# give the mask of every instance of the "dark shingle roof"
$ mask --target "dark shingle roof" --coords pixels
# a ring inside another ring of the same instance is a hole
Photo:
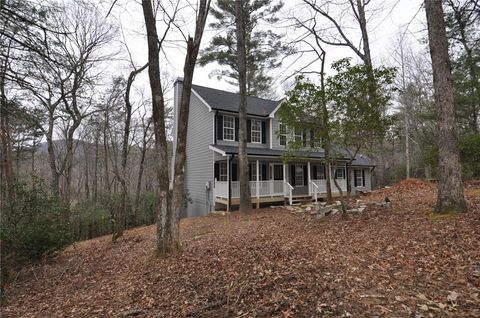
[[[239,95],[235,93],[220,90],[196,85],[192,85],[192,88],[214,109],[234,112],[238,112],[239,102],[240,102]],[[268,116],[278,105],[282,101],[275,101],[251,96],[247,96],[247,113],[251,115]]]
[[[375,163],[368,157],[362,154],[357,154],[354,161],[352,162],[352,166],[375,166]]]

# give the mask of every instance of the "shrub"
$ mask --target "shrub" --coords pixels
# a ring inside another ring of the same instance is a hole
[[[480,154],[480,134],[470,135],[461,137],[459,143],[460,152],[460,156],[462,164],[463,175],[467,178],[480,178],[480,160],[479,162]]]
[[[63,204],[59,198],[51,195],[47,191],[48,187],[41,183],[37,183],[35,186],[30,188],[25,185],[18,184],[15,188],[16,196],[14,202],[2,202],[2,212],[0,230],[2,263],[11,260],[17,262],[40,259],[43,255],[48,254],[63,248],[72,242],[68,220],[68,208]]]

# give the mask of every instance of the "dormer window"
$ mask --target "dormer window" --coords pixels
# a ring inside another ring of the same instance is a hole
[[[262,141],[262,124],[260,120],[252,120],[251,123],[251,142],[254,143],[261,143]]]
[[[223,116],[223,140],[232,141],[234,141],[235,135],[235,118],[232,116],[225,116],[227,115]]]

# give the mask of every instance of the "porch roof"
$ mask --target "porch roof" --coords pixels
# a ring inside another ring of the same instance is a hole
[[[259,148],[247,147],[247,155],[254,156],[260,156],[275,157],[280,158],[284,154],[284,150],[265,148]],[[215,151],[222,154],[231,155],[231,154],[238,155],[238,146],[218,145],[211,145],[210,148]],[[314,152],[302,151],[297,151],[291,156],[298,158],[305,158],[324,159],[325,157],[323,151]]]
[[[252,156],[262,156],[276,158],[280,158],[284,154],[284,150],[277,149],[263,148],[259,148],[247,147],[247,155]],[[302,159],[306,158],[313,159],[324,159],[325,155],[323,149],[318,151],[296,151],[292,154],[292,158],[297,158]],[[238,146],[220,145],[210,145],[210,148],[214,151],[223,155],[238,155]],[[366,166],[371,167],[375,166],[372,160],[366,156],[362,154],[357,154],[356,159],[352,162],[352,166]],[[351,159],[346,156],[345,158],[337,158],[343,160],[347,160]]]

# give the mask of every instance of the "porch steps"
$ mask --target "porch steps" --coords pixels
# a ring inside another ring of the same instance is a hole
[[[296,196],[292,198],[292,205],[299,205],[309,203],[311,203],[313,199],[313,197],[311,196],[305,195],[307,196]],[[288,197],[287,200],[286,198],[288,205]]]

